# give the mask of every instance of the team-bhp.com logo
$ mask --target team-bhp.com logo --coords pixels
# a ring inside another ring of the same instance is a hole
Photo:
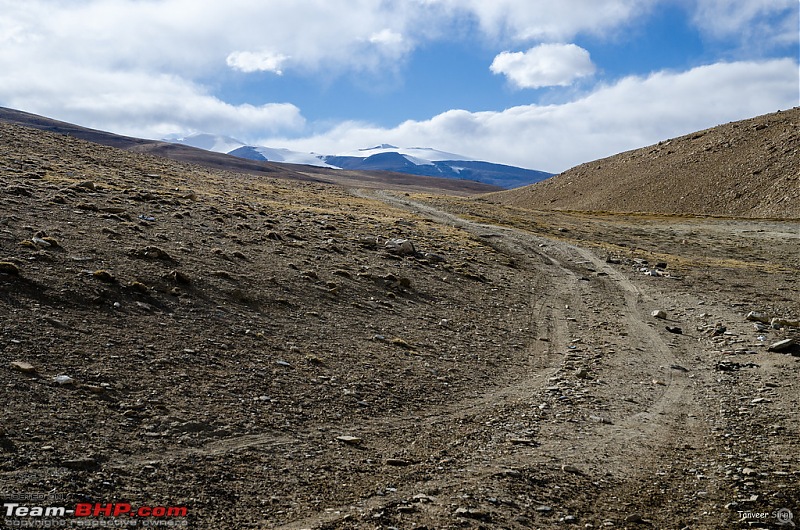
[[[80,503],[71,508],[60,506],[33,506],[10,502],[2,504],[6,527],[36,528],[83,527],[102,528],[145,527],[187,527],[188,508],[184,506],[143,506],[135,507],[128,503]]]

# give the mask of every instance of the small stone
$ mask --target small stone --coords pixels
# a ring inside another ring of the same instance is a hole
[[[563,464],[561,468],[563,472],[578,474],[583,474],[581,470],[578,468],[572,465],[567,464]]]
[[[665,329],[669,332],[675,334],[682,334],[683,332],[681,328],[679,327],[670,326],[666,326]]]
[[[411,462],[408,461],[403,459],[395,458],[389,458],[385,461],[387,465],[394,466],[403,467],[411,465]]]
[[[511,438],[510,437],[509,442],[516,445],[537,445],[536,441],[529,438]]]
[[[676,364],[672,364],[670,367],[671,369],[683,372],[687,372],[690,371],[686,368],[682,366]]]
[[[36,372],[36,368],[32,365],[26,362],[22,361],[15,361],[10,363],[11,368],[18,371],[31,374]]]
[[[103,282],[112,283],[116,281],[115,277],[107,270],[97,270],[92,273],[93,277]]]
[[[746,316],[746,320],[756,322],[760,322],[766,324],[770,322],[769,316],[754,311],[750,311]]]
[[[74,459],[62,461],[62,465],[69,468],[74,469],[88,469],[95,468],[98,464],[97,460],[90,458],[77,458],[79,459]]]
[[[406,239],[390,239],[385,243],[384,248],[389,252],[394,254],[403,255],[412,255],[416,253],[415,247],[411,241]]]
[[[788,327],[796,327],[794,328],[800,327],[800,321],[796,320],[792,320],[779,318],[775,318],[771,319],[770,324],[774,329],[778,329]]]
[[[14,263],[8,262],[0,262],[0,273],[5,274],[16,276],[19,276],[20,272],[18,267]]]
[[[349,445],[357,445],[361,443],[362,439],[361,438],[348,435],[341,435],[343,436],[339,436],[335,439]]]
[[[71,385],[74,383],[74,379],[66,375],[60,374],[62,375],[59,375],[55,376],[53,380],[60,385]]]
[[[665,311],[661,310],[655,310],[651,312],[651,316],[655,318],[663,319],[667,319],[667,315]]]
[[[643,523],[646,521],[645,520],[641,514],[635,513],[630,515],[625,518],[625,522],[632,523]]]
[[[393,338],[392,338],[390,342],[394,345],[402,348],[411,350],[415,348],[414,347],[406,341],[404,339],[397,337]]]
[[[554,511],[553,510],[552,506],[542,505],[535,508],[535,511],[542,513],[546,513]]]
[[[796,343],[796,339],[786,339],[776,342],[772,344],[768,347],[768,351],[773,352],[779,352],[784,351],[792,347]]]
[[[577,370],[575,374],[576,378],[581,379],[586,379],[589,377],[589,373],[585,368],[581,368]]]
[[[456,516],[480,520],[487,521],[491,518],[489,514],[483,511],[471,508],[465,508],[458,508],[455,512]]]

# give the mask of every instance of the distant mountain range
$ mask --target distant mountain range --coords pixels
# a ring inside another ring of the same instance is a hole
[[[338,169],[365,171],[388,171],[413,175],[470,180],[509,189],[539,182],[551,177],[551,173],[477,160],[465,156],[422,147],[402,148],[387,144],[334,155],[324,155],[294,151],[288,149],[252,146],[230,137],[200,133],[181,138],[175,137],[165,139],[166,141],[227,154],[249,160],[299,164]]]

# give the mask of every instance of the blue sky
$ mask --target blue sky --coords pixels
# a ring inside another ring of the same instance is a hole
[[[798,66],[798,2],[794,0],[569,0],[347,0],[229,0],[223,3],[199,0],[0,0],[0,105],[115,132],[151,138],[202,132],[230,135],[249,143],[331,154],[382,143],[432,147],[490,161],[558,172],[577,164],[722,123],[797,106],[800,93]]]

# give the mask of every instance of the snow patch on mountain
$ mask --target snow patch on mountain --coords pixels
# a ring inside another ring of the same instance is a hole
[[[203,133],[196,133],[183,137],[171,138],[169,137],[164,140],[171,142],[190,146],[210,151],[222,153],[227,153],[246,145],[245,143],[232,137]]]
[[[463,160],[474,161],[476,159],[462,155],[442,151],[431,148],[423,147],[400,148],[389,144],[382,144],[374,147],[341,153],[334,155],[340,157],[355,157],[366,158],[375,154],[390,153],[397,153],[406,157],[409,161],[418,165],[423,164],[427,165],[433,162],[442,161]]]

